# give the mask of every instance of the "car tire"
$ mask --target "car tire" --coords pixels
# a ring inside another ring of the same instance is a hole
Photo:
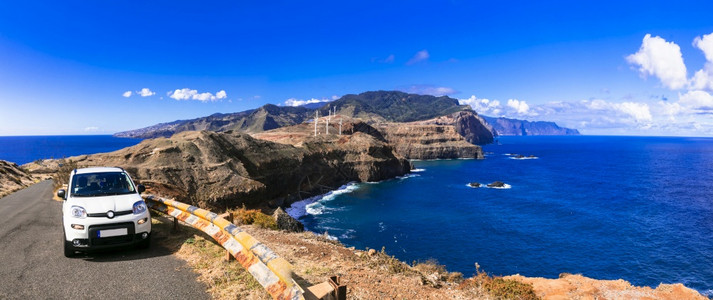
[[[75,250],[71,243],[63,239],[64,247],[64,256],[70,258],[74,256],[75,254]]]

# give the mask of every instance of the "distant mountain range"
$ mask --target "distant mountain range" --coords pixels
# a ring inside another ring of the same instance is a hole
[[[533,122],[529,121],[499,117],[499,118],[484,116],[481,115],[486,122],[491,126],[494,132],[494,135],[507,136],[520,136],[543,135],[580,135],[579,131],[575,129],[560,127],[554,122],[537,121]]]
[[[268,104],[256,109],[226,114],[215,114],[205,117],[187,120],[179,120],[167,123],[162,123],[139,129],[121,132],[113,135],[119,137],[144,138],[169,137],[176,133],[185,131],[204,130],[219,132],[234,131],[256,133],[291,125],[299,124],[314,118],[316,110],[322,117],[335,108],[338,114],[361,119],[371,123],[392,122],[409,122],[426,120],[466,110],[471,110],[470,106],[464,105],[459,105],[458,100],[445,96],[438,97],[427,95],[410,94],[397,91],[371,91],[358,94],[348,94],[338,99],[315,108],[319,104],[311,104],[307,106],[293,107],[279,106]],[[496,134],[505,135],[578,134],[577,130],[562,128],[551,122],[531,122],[511,119],[497,118],[486,118],[487,122],[491,124]]]

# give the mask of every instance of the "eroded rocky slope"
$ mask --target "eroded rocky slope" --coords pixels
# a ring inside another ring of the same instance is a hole
[[[13,192],[24,188],[34,183],[35,179],[32,175],[27,172],[14,163],[0,160],[0,198],[1,198]]]
[[[456,131],[454,126],[450,125],[427,125],[407,123],[385,123],[378,126],[379,130],[383,132],[386,140],[393,145],[396,152],[405,157],[411,159],[443,159],[472,158],[481,159],[484,157],[481,147],[469,143],[460,135]]]
[[[351,181],[379,181],[408,173],[412,167],[407,160],[395,154],[389,145],[368,134],[357,132],[351,135],[307,137],[299,147],[252,138],[250,135],[232,132],[188,131],[170,137],[147,140],[137,145],[113,152],[68,158],[80,166],[114,166],[123,167],[138,180],[158,193],[209,208],[220,209],[245,205],[253,207],[270,206],[274,207],[298,200],[303,197],[325,192]]]

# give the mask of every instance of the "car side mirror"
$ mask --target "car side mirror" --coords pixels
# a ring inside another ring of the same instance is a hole
[[[66,197],[66,191],[63,189],[59,189],[57,192],[57,197],[62,198],[64,200],[66,200],[65,195]]]
[[[146,190],[144,185],[139,184],[138,186],[137,184],[137,189],[139,193],[140,194],[144,192],[146,191],[144,190]]]

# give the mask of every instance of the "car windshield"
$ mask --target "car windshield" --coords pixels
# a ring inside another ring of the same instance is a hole
[[[104,172],[102,173],[95,173],[77,174],[73,175],[71,191],[72,196],[79,197],[103,196],[129,194],[136,192],[135,189],[130,179],[126,173],[122,172]]]

